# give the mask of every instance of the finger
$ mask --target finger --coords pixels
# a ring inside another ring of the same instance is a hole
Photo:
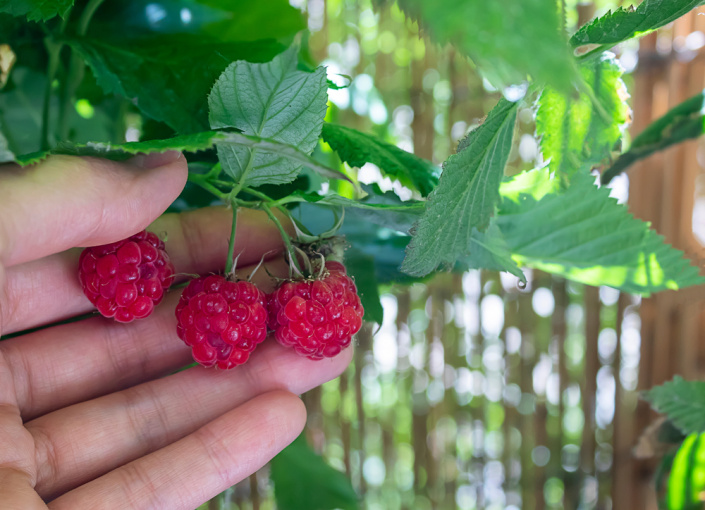
[[[0,310],[0,322],[3,326],[2,332],[6,334],[54,322],[95,309],[84,295],[77,278],[79,250],[70,250],[16,266],[8,269],[4,303]],[[223,207],[212,207],[179,214],[168,214],[161,217],[149,228],[153,231],[167,234],[166,249],[175,265],[177,273],[191,274],[196,273],[205,274],[222,271],[225,265],[233,212]],[[235,253],[240,255],[238,262],[241,267],[258,263],[264,253],[269,259],[281,251],[283,243],[276,227],[263,212],[246,209],[239,209]]]
[[[27,168],[4,167],[0,173],[0,260],[7,267],[62,251],[75,246],[98,245],[122,239],[143,229],[162,213],[177,197],[185,185],[187,174],[187,163],[178,151],[139,157],[120,163],[101,159],[64,156],[53,156],[38,164]]]
[[[13,383],[23,418],[27,420],[55,409],[131,386],[140,382],[162,376],[192,361],[190,349],[176,336],[176,321],[174,311],[180,292],[168,293],[163,302],[150,317],[125,325],[98,316],[78,322],[57,326],[0,342],[0,352],[12,369]],[[271,290],[272,281],[265,271],[258,271],[253,279],[263,291]],[[267,262],[268,268],[276,274],[285,274],[286,265],[282,258]],[[255,266],[249,266],[240,273],[245,278]]]
[[[274,392],[260,396],[220,417],[188,436],[164,448],[119,468],[60,497],[49,504],[50,509],[101,508],[141,509],[148,508],[193,509],[259,469],[297,437],[305,425],[306,413],[302,403],[296,396],[283,392]]]
[[[292,350],[278,345],[270,339],[256,350],[246,364],[226,372],[197,367],[88,402],[84,402],[46,415],[28,423],[27,427],[35,437],[38,471],[37,489],[45,499],[49,499],[132,460],[140,457],[182,438],[223,413],[265,392],[281,389],[300,394],[334,378],[344,371],[351,358],[352,349],[348,349],[335,358],[313,361],[298,355]]]
[[[42,508],[42,502],[37,494],[33,489],[36,481],[36,467],[34,463],[34,440],[30,433],[23,425],[15,397],[11,374],[6,362],[0,355],[0,432],[0,487],[0,498],[3,508],[22,509],[32,509]]]

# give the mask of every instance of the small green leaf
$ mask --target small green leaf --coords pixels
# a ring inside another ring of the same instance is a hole
[[[452,265],[459,259],[469,254],[473,229],[482,231],[487,227],[499,197],[499,187],[511,147],[516,117],[517,104],[502,99],[492,110],[483,124],[471,133],[459,144],[459,152],[445,161],[438,186],[429,196],[426,211],[414,228],[413,238],[407,249],[402,270],[411,276],[423,276],[433,271],[441,264]]]
[[[549,84],[561,91],[569,91],[573,79],[577,78],[574,61],[560,26],[557,4],[554,0],[511,0],[497,1],[475,0],[396,0],[400,7],[411,18],[418,21],[422,29],[428,31],[435,40],[441,44],[450,43],[474,61],[485,76],[498,88],[522,82],[530,75],[541,84]]]
[[[386,175],[398,180],[407,187],[418,190],[423,196],[427,196],[433,189],[438,182],[437,169],[431,162],[418,157],[391,144],[386,143],[373,136],[361,132],[351,128],[333,124],[325,123],[322,129],[322,138],[327,143],[337,152],[341,160],[354,167],[361,167],[366,163],[371,163],[377,166]]]
[[[702,510],[704,502],[703,495],[705,491],[705,434],[691,434],[684,441],[678,450],[673,461],[668,481],[666,500],[668,510]]]
[[[536,117],[536,129],[541,141],[541,149],[545,160],[550,160],[550,170],[571,177],[577,170],[587,170],[607,159],[616,145],[620,140],[630,118],[630,111],[626,101],[628,95],[621,77],[623,70],[613,55],[605,52],[600,59],[583,63],[579,68],[586,86],[592,88],[594,100],[599,104],[593,102],[588,94],[568,96],[548,87],[544,89],[538,102],[538,109]]]
[[[705,131],[705,91],[703,91],[676,106],[664,115],[652,123],[633,140],[630,149],[619,157],[610,168],[603,173],[602,178],[603,184],[609,182],[617,175],[625,170],[635,162],[672,145],[701,136]]]
[[[485,232],[481,232],[473,228],[471,239],[470,255],[463,260],[467,267],[473,269],[485,269],[493,271],[505,271],[518,277],[523,282],[527,282],[524,274],[512,258],[510,249],[499,228],[497,226],[494,218]]]
[[[347,477],[327,464],[321,457],[311,450],[302,434],[292,443],[271,461],[271,472],[270,477],[274,485],[274,492],[278,510],[333,510],[338,508],[346,510],[358,510],[358,498]]]
[[[208,98],[210,124],[212,128],[235,128],[247,135],[252,135],[297,147],[300,152],[310,154],[317,144],[326,110],[327,98],[326,75],[324,68],[319,67],[312,73],[297,70],[297,47],[293,46],[270,62],[263,64],[254,64],[243,61],[233,62],[219,77]],[[281,184],[294,180],[301,169],[301,165],[261,148],[250,148],[227,145],[218,145],[218,154],[223,168],[237,183],[250,186],[265,184]]]
[[[676,375],[672,380],[645,392],[643,396],[657,412],[665,414],[682,433],[686,434],[705,432],[705,381],[687,381]]]
[[[26,15],[29,21],[43,22],[51,19],[57,16],[64,18],[74,3],[74,0],[0,0],[0,13],[7,13],[16,16],[22,16]]]
[[[539,269],[590,285],[607,285],[630,293],[647,294],[667,289],[676,289],[705,282],[682,252],[665,243],[662,237],[649,228],[649,224],[634,218],[625,207],[609,196],[609,189],[595,187],[593,176],[585,172],[576,173],[567,189],[561,194],[549,193],[537,201],[529,193],[502,199],[497,222],[518,265]]]
[[[374,258],[353,247],[345,251],[345,262],[348,274],[354,278],[364,310],[364,320],[377,323],[382,324],[384,316],[384,311],[381,302],[375,271],[375,263]]]
[[[602,16],[582,26],[570,39],[570,44],[574,47],[589,44],[595,44],[609,47],[634,37],[642,36],[667,24],[682,16],[691,10],[705,3],[705,0],[643,0],[636,9],[632,6],[626,9],[621,7]]]

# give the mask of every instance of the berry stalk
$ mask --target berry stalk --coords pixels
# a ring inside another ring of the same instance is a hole
[[[235,241],[237,224],[238,206],[234,200],[232,203],[232,221],[231,232],[228,249],[227,259],[225,269],[225,274],[229,275],[233,272],[234,260],[234,253]]]

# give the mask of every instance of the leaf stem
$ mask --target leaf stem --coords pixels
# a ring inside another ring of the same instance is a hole
[[[272,198],[265,194],[252,188],[248,187],[244,187],[242,190],[261,199],[265,202],[271,203],[274,204],[276,203]]]
[[[187,180],[199,186],[212,194],[221,200],[228,202],[229,200],[229,194],[223,192],[218,189],[209,182],[203,175],[189,172]]]
[[[269,206],[266,202],[262,202],[261,206],[268,216],[278,229],[283,240],[287,251],[291,259],[297,270],[301,271],[298,261],[298,255],[295,248],[292,243],[290,238],[278,218],[274,215]]]
[[[229,242],[227,259],[225,268],[225,272],[226,276],[231,274],[233,272],[234,258],[234,252],[235,242],[237,223],[238,207],[237,203],[233,200],[232,207],[232,220],[231,233]]]

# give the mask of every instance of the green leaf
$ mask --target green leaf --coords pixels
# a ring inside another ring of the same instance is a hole
[[[691,10],[705,3],[703,0],[643,0],[636,9],[632,6],[626,9],[621,7],[602,16],[582,26],[570,39],[570,44],[574,47],[589,44],[595,44],[610,47],[628,39],[644,35],[665,25],[684,15]]]
[[[592,89],[592,94],[596,103],[592,101],[589,94],[567,96],[549,87],[545,88],[538,102],[538,109],[536,119],[536,130],[541,139],[541,149],[545,160],[550,159],[550,170],[568,176],[579,170],[588,170],[608,158],[615,146],[620,140],[630,118],[630,110],[626,103],[627,91],[621,77],[623,70],[612,53],[604,53],[599,60],[594,60],[583,63],[579,68],[585,84]]]
[[[427,196],[433,189],[438,182],[437,169],[431,162],[418,157],[391,144],[386,143],[373,136],[361,132],[354,129],[325,122],[322,129],[322,138],[327,143],[337,152],[341,160],[354,167],[361,167],[366,163],[371,163],[379,167],[382,172],[394,179],[398,179],[403,185],[419,191],[423,196]]]
[[[452,265],[460,258],[469,254],[473,228],[482,231],[487,227],[499,197],[499,187],[511,147],[516,117],[517,104],[502,99],[492,110],[483,124],[471,133],[459,144],[459,152],[446,160],[437,188],[429,195],[426,211],[414,228],[413,238],[407,249],[406,255],[401,270],[413,276],[423,276],[433,271],[441,264]]]
[[[666,509],[671,510],[701,510],[703,506],[703,493],[705,489],[705,434],[692,434],[686,438],[677,452],[672,464],[668,482],[666,498]]]
[[[672,380],[645,392],[643,396],[657,412],[665,414],[682,433],[687,434],[705,432],[705,381],[687,381],[676,375]]]
[[[327,464],[321,457],[311,450],[302,434],[292,443],[271,461],[271,470],[270,477],[274,485],[274,492],[278,510],[332,510],[338,508],[346,510],[356,510],[358,506],[358,498],[347,477]]]
[[[595,187],[593,177],[585,172],[577,173],[566,190],[559,194],[547,194],[537,201],[529,194],[520,195],[514,200],[504,197],[496,220],[512,252],[514,260],[521,266],[533,267],[590,285],[607,285],[630,293],[647,294],[667,289],[676,289],[705,282],[698,274],[698,269],[690,264],[680,251],[665,243],[662,237],[649,228],[649,224],[634,218],[625,207],[609,196],[609,189]]]
[[[300,10],[290,5],[288,0],[268,0],[264,2],[253,2],[249,0],[196,0],[196,2],[225,12],[219,19],[202,27],[202,31],[217,37],[221,40],[229,40],[252,41],[270,38],[278,39],[292,35],[306,28],[306,19]]]
[[[552,0],[513,0],[497,1],[475,0],[398,0],[398,4],[407,15],[418,22],[440,44],[450,43],[474,61],[483,73],[495,86],[500,87],[525,81],[527,73],[541,84],[550,84],[558,90],[569,91],[573,79],[577,77],[574,61],[560,27],[557,4]]]
[[[245,134],[265,138],[297,147],[300,152],[310,154],[317,144],[326,110],[327,98],[326,75],[324,68],[319,67],[312,73],[297,70],[297,55],[298,49],[295,45],[266,64],[254,64],[243,61],[233,62],[219,77],[208,98],[210,124],[212,128],[236,128]],[[301,165],[283,158],[279,154],[257,148],[246,148],[228,145],[218,145],[218,155],[224,169],[237,183],[250,186],[265,184],[282,184],[294,180],[301,169]]]
[[[602,183],[608,183],[617,175],[625,170],[635,162],[672,145],[701,136],[705,131],[705,91],[703,91],[676,106],[664,115],[652,123],[633,140],[630,149],[619,157],[610,168],[602,174]]]
[[[287,161],[292,161],[301,164],[326,177],[349,180],[345,175],[320,163],[313,158],[301,152],[295,147],[278,142],[233,132],[208,131],[159,140],[152,140],[140,142],[130,142],[122,144],[113,144],[102,142],[89,142],[85,144],[77,144],[66,142],[60,144],[50,151],[33,153],[17,157],[15,160],[22,165],[32,164],[52,154],[63,154],[81,156],[92,156],[115,160],[124,160],[135,154],[142,153],[146,154],[171,150],[194,152],[210,149],[218,144],[259,149],[265,149],[280,156]]]
[[[13,162],[15,161],[15,155],[10,150],[6,139],[0,131],[0,163]]]
[[[496,223],[494,218],[485,232],[481,232],[474,228],[472,232],[471,240],[470,255],[463,260],[469,269],[485,269],[495,271],[505,271],[518,277],[523,282],[527,282],[524,274],[513,259],[508,245]]]
[[[326,205],[346,208],[346,215],[400,232],[407,233],[415,221],[417,221],[424,210],[425,205],[423,202],[413,201],[401,202],[394,193],[388,192],[381,195],[371,194],[361,200],[353,200],[336,194],[322,195],[315,193],[302,193],[298,192],[292,194],[288,199],[296,201],[300,200],[321,205]]]
[[[99,142],[90,142],[83,144],[61,143],[50,153],[59,154],[99,157],[114,160],[125,160],[137,154],[161,153],[171,150],[194,152],[205,150],[213,147],[218,140],[227,140],[231,134],[213,131],[179,136],[167,139],[138,142],[129,142],[122,144],[114,144]]]
[[[161,36],[127,42],[85,38],[69,40],[69,44],[86,62],[92,71],[97,82],[106,93],[119,95],[129,99],[145,114],[153,119],[166,123],[180,135],[209,129],[206,98],[212,84],[229,63],[235,60],[266,61],[281,51],[284,46],[273,40],[267,40],[251,42],[219,42],[206,37],[189,34],[161,35]]]
[[[384,311],[381,302],[375,271],[375,262],[373,257],[353,247],[345,251],[345,262],[348,273],[353,277],[357,287],[364,310],[364,320],[377,323],[382,324],[384,317]]]
[[[29,21],[34,21],[41,22],[49,20],[57,16],[64,18],[74,3],[74,0],[0,0],[0,13],[7,13],[16,16],[22,16],[26,15]]]

